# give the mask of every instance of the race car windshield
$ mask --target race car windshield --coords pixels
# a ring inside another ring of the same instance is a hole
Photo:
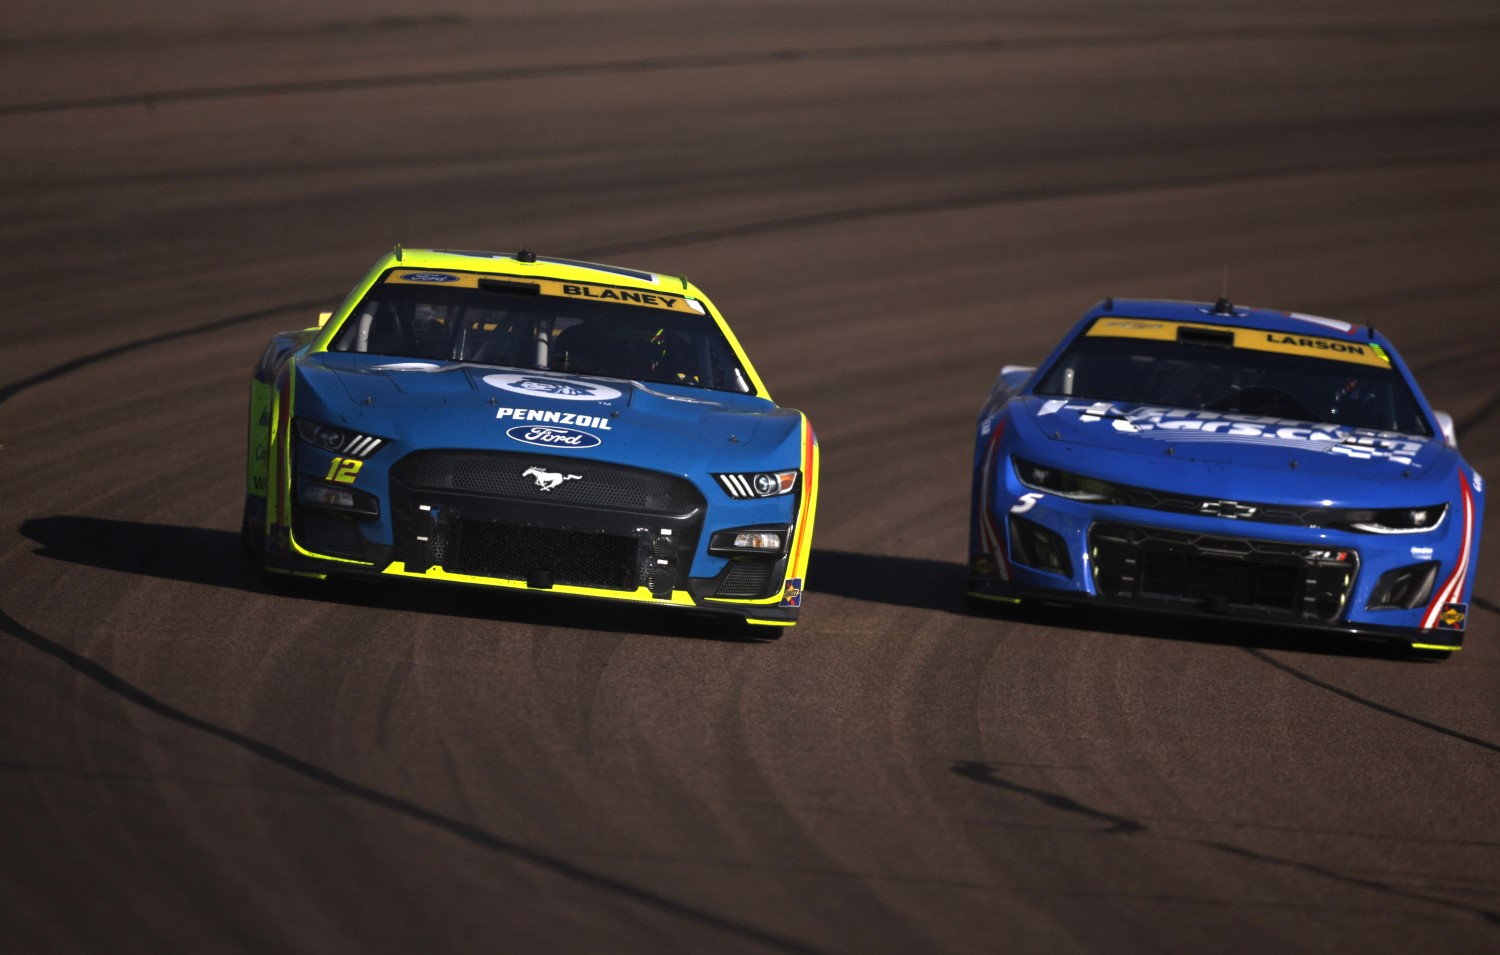
[[[1394,368],[1334,359],[1190,342],[1084,335],[1074,341],[1034,389],[1037,395],[1061,396],[1193,410],[1225,412],[1427,436],[1433,433],[1409,388]]]
[[[749,377],[712,317],[695,312],[674,313],[664,309],[536,294],[533,286],[495,282],[502,290],[383,283],[376,286],[347,318],[329,346],[331,351],[375,354],[388,357],[463,362],[531,370],[545,370],[744,393],[753,392]]]

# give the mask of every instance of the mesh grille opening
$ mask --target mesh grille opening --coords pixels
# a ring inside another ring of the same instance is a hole
[[[1359,561],[1353,551],[1323,552],[1291,544],[1166,531],[1128,525],[1100,523],[1090,530],[1094,582],[1101,596],[1146,602],[1190,603],[1215,612],[1233,609],[1274,616],[1292,616],[1321,621],[1336,621],[1344,609]]]
[[[664,473],[582,459],[498,452],[428,451],[407,455],[391,469],[394,480],[414,491],[456,492],[502,498],[660,515],[686,515],[706,506],[700,491],[688,480]]]
[[[456,521],[444,552],[444,568],[452,573],[525,581],[535,570],[549,571],[554,583],[633,592],[641,583],[637,539],[606,534],[478,521]]]
[[[729,569],[715,591],[714,596],[729,599],[751,599],[767,597],[775,561],[765,560],[736,560],[730,563]]]
[[[318,554],[356,559],[363,557],[360,537],[353,522],[345,519],[328,518],[305,514],[299,511],[295,514],[294,529],[298,542],[306,549]]]
[[[1299,567],[1202,555],[1148,551],[1142,554],[1139,593],[1144,596],[1159,596],[1187,599],[1221,599],[1231,604],[1288,612],[1300,610],[1302,574]]]

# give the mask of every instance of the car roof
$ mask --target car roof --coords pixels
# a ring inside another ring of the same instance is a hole
[[[378,268],[409,268],[477,272],[511,275],[533,275],[542,278],[666,291],[698,298],[703,296],[685,277],[671,276],[633,268],[542,255],[525,250],[510,253],[439,249],[404,249],[397,247]]]
[[[1106,315],[1155,319],[1271,331],[1350,340],[1375,340],[1374,329],[1344,321],[1314,315],[1238,305],[1221,298],[1217,303],[1145,299],[1111,299],[1100,302],[1085,318],[1091,319]]]

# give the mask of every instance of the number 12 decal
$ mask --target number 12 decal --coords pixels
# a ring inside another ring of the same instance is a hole
[[[325,476],[325,480],[341,483],[354,483],[359,472],[364,462],[359,459],[354,459],[335,457],[332,461],[328,472]]]

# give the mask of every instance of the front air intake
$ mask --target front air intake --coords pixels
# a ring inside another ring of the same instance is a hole
[[[1394,569],[1382,574],[1372,591],[1366,606],[1367,610],[1398,609],[1412,609],[1427,603],[1435,581],[1439,563],[1432,561]]]

